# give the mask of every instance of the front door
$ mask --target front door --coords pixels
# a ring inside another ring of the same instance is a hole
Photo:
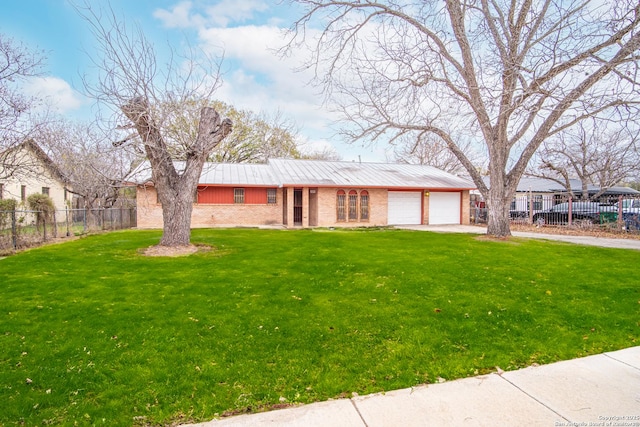
[[[318,226],[318,188],[310,188],[309,191],[309,226]]]
[[[294,219],[294,226],[302,226],[303,208],[303,204],[302,189],[294,189],[293,197],[294,201],[293,211]]]

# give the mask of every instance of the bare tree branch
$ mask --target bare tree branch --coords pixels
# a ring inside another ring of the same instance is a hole
[[[109,106],[115,116],[108,126],[112,129],[134,127],[139,138],[124,137],[118,141],[140,142],[152,167],[152,178],[163,212],[163,235],[159,245],[168,246],[181,246],[190,244],[190,229],[193,198],[204,163],[212,150],[233,131],[230,119],[223,119],[213,108],[205,107],[200,110],[198,132],[190,138],[185,137],[178,141],[168,140],[164,135],[173,118],[179,114],[176,110],[192,99],[209,99],[220,84],[220,61],[204,52],[187,49],[184,56],[176,55],[174,50],[165,64],[158,63],[159,56],[140,28],[128,29],[125,20],[119,17],[110,9],[95,8],[87,2],[75,8],[88,24],[99,46],[97,53],[91,55],[95,66],[101,74],[97,84],[85,79],[84,83],[88,93],[101,103]],[[185,156],[184,167],[179,170],[175,168],[173,154],[181,149]]]
[[[427,133],[438,135],[466,168],[489,205],[489,235],[509,236],[509,204],[528,163],[545,140],[591,117],[611,117],[615,114],[623,122],[637,122],[639,97],[640,5],[634,1],[545,0],[541,1],[482,0],[444,1],[444,7],[434,2],[398,2],[394,0],[339,1],[334,0],[294,0],[305,8],[305,13],[294,24],[285,50],[314,45],[306,66],[313,66],[329,100],[343,115],[346,125],[345,135],[353,139],[390,141]],[[477,159],[470,159],[460,145],[471,138],[483,145],[489,159],[488,170],[491,186],[484,185]]]

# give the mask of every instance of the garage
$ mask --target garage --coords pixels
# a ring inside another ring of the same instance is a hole
[[[422,192],[396,191],[388,191],[388,225],[413,225],[422,224]]]
[[[429,198],[429,224],[433,225],[444,224],[460,224],[461,208],[461,192],[431,192]]]

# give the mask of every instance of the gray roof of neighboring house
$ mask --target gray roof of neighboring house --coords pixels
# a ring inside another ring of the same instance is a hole
[[[516,192],[520,193],[524,192],[543,193],[547,192],[552,193],[560,191],[565,191],[565,187],[557,182],[550,179],[524,176],[519,181]],[[486,176],[482,178],[486,185],[490,187],[490,178]]]
[[[517,188],[517,192],[547,192],[564,191],[564,187],[557,182],[550,179],[529,177],[522,177],[519,183]]]
[[[343,162],[308,160],[271,159],[267,164],[206,163],[199,183],[213,185],[272,186],[304,186],[347,187],[351,186],[389,188],[415,188],[474,189],[475,185],[470,181],[445,172],[433,167],[421,165]],[[129,176],[129,181],[140,184],[151,181],[151,169],[148,162],[144,162]],[[184,162],[175,162],[177,169],[184,167]]]
[[[520,193],[530,192],[535,193],[562,193],[567,192],[565,186],[553,180],[544,178],[532,177],[525,176],[521,178],[516,191]],[[633,195],[640,194],[640,192],[629,187],[615,186],[607,189],[603,194],[608,195],[622,195],[626,194]],[[579,194],[582,192],[581,185],[581,181],[577,179],[569,179],[571,187],[573,192]],[[599,192],[600,187],[592,185],[588,185],[588,192],[592,194]],[[485,182],[489,187],[490,183],[489,177],[484,177]]]

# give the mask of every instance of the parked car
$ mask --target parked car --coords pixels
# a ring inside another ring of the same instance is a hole
[[[640,199],[623,199],[622,202],[622,212],[625,213],[640,213]],[[616,212],[619,208],[620,202],[616,202],[615,204]]]
[[[623,199],[622,202],[622,218],[624,222],[625,226],[625,230],[630,231],[636,231],[640,230],[640,199]],[[620,202],[615,203],[615,208],[619,213],[620,206]]]
[[[613,218],[616,215],[615,206],[602,204],[597,202],[590,202],[581,201],[577,202],[571,202],[571,218],[572,222],[577,221],[587,221],[595,224],[600,223],[602,213],[606,213]],[[569,221],[569,202],[566,202],[558,204],[547,210],[536,213],[533,217],[533,222],[540,225],[549,224],[567,224]]]

